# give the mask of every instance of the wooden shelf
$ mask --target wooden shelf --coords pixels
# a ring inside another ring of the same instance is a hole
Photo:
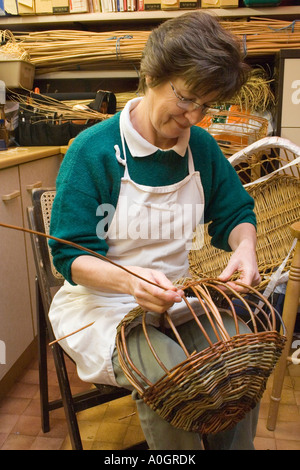
[[[174,10],[168,11],[160,10],[158,11],[117,12],[109,13],[90,13],[58,15],[41,15],[13,16],[1,17],[2,27],[13,29],[22,26],[34,27],[54,26],[68,24],[97,24],[97,25],[113,23],[140,23],[146,22],[153,23],[158,22],[184,14],[187,10]],[[220,17],[227,18],[237,18],[254,16],[265,17],[270,17],[291,18],[295,19],[300,18],[300,6],[281,6],[276,7],[256,8],[210,9],[202,9],[205,11],[212,12]]]
[[[99,79],[110,78],[123,79],[134,78],[138,79],[137,71],[133,69],[126,69],[122,70],[99,70],[95,71],[85,70],[80,70],[55,72],[51,72],[43,74],[37,74],[35,78],[37,80],[60,80],[83,79]]]

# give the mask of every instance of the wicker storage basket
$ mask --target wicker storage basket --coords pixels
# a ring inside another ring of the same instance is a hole
[[[268,284],[271,274],[276,271],[284,259],[288,256],[283,272],[289,270],[293,253],[288,254],[293,242],[293,238],[289,228],[291,224],[299,219],[300,197],[300,148],[285,139],[274,137],[263,139],[232,156],[229,160],[235,168],[244,186],[255,201],[255,211],[257,219],[257,251],[258,265],[262,280],[259,288],[263,288]],[[197,249],[197,236],[194,241],[195,249],[190,251],[189,256],[190,269],[195,277],[218,277],[226,266],[232,254],[215,248],[211,245],[207,226],[204,226],[204,243],[201,238],[201,248]]]
[[[248,113],[248,112],[239,110],[238,106],[232,105],[229,110],[222,110],[218,111],[214,114],[209,114],[204,117],[198,125],[200,127],[205,129],[215,138],[226,157],[230,157],[235,153],[253,143],[267,136],[268,130],[268,120],[264,117]]]
[[[218,280],[207,279],[196,281],[186,280],[183,285],[186,295],[184,299],[195,325],[206,338],[208,345],[206,349],[189,353],[169,315],[165,312],[165,320],[173,331],[188,358],[171,370],[167,369],[152,346],[147,333],[147,313],[138,307],[128,314],[118,327],[117,342],[120,363],[127,378],[145,402],[163,418],[174,426],[185,430],[206,434],[213,434],[232,427],[242,419],[259,402],[265,389],[267,380],[279,357],[285,343],[285,336],[278,333],[275,328],[276,320],[276,313],[271,305],[252,287],[247,298],[235,293],[231,288],[229,295],[220,288],[225,285]],[[139,317],[141,320],[147,341],[156,359],[166,373],[156,383],[152,383],[136,368],[128,354],[126,343],[126,332],[129,325]],[[215,343],[209,338],[201,322],[201,314],[198,318],[188,299],[188,295],[196,296],[213,327],[216,338]],[[239,334],[237,303],[247,313],[252,332],[248,334]],[[229,337],[219,312],[223,309],[231,314],[235,321],[236,333],[233,337]]]

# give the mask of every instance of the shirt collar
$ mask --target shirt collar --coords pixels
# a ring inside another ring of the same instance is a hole
[[[177,143],[170,149],[161,149],[150,143],[141,136],[133,127],[130,120],[130,111],[135,108],[143,97],[138,97],[127,102],[124,108],[121,113],[120,118],[120,126],[124,136],[130,152],[132,156],[137,157],[142,157],[150,155],[154,153],[158,150],[165,151],[172,150],[184,158],[186,152],[190,136],[190,129],[188,129],[181,134],[178,139]]]

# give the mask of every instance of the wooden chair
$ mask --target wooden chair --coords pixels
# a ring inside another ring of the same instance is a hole
[[[72,395],[65,360],[65,353],[58,342],[51,345],[61,395],[61,399],[50,401],[48,396],[47,355],[48,343],[55,340],[51,325],[48,318],[48,311],[54,294],[64,281],[61,275],[55,270],[46,237],[31,235],[36,268],[36,289],[39,371],[42,431],[46,433],[50,430],[50,411],[63,407],[65,412],[71,443],[73,450],[83,450],[76,413],[80,411],[99,405],[130,394],[127,389],[104,385],[90,386],[88,390],[76,395]],[[49,234],[49,229],[52,204],[55,194],[55,189],[35,189],[32,194],[32,206],[28,208],[28,216],[30,229]],[[146,448],[145,442],[137,446],[132,449]]]
[[[300,294],[300,220],[291,226],[292,235],[297,239],[295,250],[291,266],[289,273],[282,316],[287,332],[287,341],[283,352],[274,372],[274,378],[267,423],[267,428],[272,431],[275,429],[285,373],[287,365],[294,360],[289,356],[291,348],[299,304]]]

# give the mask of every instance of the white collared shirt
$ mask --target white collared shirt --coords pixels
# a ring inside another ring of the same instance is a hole
[[[176,144],[170,149],[162,149],[150,143],[141,136],[134,128],[131,122],[130,117],[130,113],[138,104],[143,98],[141,97],[137,97],[127,103],[121,113],[120,120],[120,124],[123,130],[124,136],[130,152],[132,156],[137,157],[142,157],[150,155],[154,153],[158,150],[165,151],[172,150],[183,157],[185,156],[190,136],[190,129],[187,129],[181,133]]]

